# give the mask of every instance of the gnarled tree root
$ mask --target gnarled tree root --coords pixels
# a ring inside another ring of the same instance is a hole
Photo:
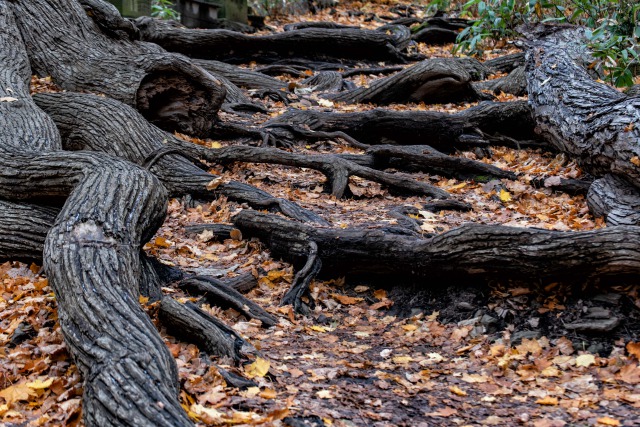
[[[35,101],[55,122],[59,129],[63,139],[63,147],[68,150],[87,150],[103,152],[126,159],[140,165],[144,165],[162,181],[172,195],[190,194],[199,198],[210,199],[223,195],[234,201],[245,202],[254,207],[261,209],[273,209],[299,220],[327,224],[321,217],[288,200],[276,198],[265,192],[247,184],[233,181],[222,183],[212,190],[208,188],[208,184],[217,177],[204,171],[183,155],[184,151],[172,152],[166,148],[171,145],[190,145],[150,124],[135,110],[115,100],[87,94],[71,93],[58,94],[39,94],[34,96]],[[106,133],[110,138],[103,138]]]
[[[110,12],[105,9],[94,17],[101,25],[92,20],[78,2],[71,0],[19,0],[9,3],[16,16],[19,31],[28,49],[29,59],[33,70],[43,76],[50,76],[57,85],[71,91],[89,91],[102,93],[137,109],[148,119],[164,129],[202,136],[207,134],[215,123],[218,111],[225,97],[225,89],[218,80],[182,56],[168,53],[157,45],[131,40],[126,33],[104,18]],[[118,21],[117,16],[111,16],[114,22]],[[92,0],[96,5],[104,2]]]
[[[524,280],[541,279],[574,281],[636,274],[640,273],[640,227],[621,226],[584,232],[565,232],[487,225],[466,225],[426,239],[389,233],[373,229],[346,229],[318,228],[290,221],[280,217],[251,211],[242,211],[233,218],[234,224],[247,237],[257,237],[272,251],[273,255],[301,265],[307,261],[310,241],[318,245],[318,256],[322,263],[321,275],[335,277],[346,275],[390,275],[428,278],[431,284],[457,277],[488,279],[497,275],[505,279],[511,278]]]

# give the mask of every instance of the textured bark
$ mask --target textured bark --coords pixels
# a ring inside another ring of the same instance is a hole
[[[344,229],[316,228],[258,212],[243,211],[234,217],[234,225],[240,229],[245,237],[258,237],[274,254],[301,265],[306,263],[310,241],[318,245],[318,255],[322,262],[322,275],[334,277],[345,275],[383,275],[428,277],[430,281],[438,279],[449,281],[454,277],[513,278],[528,280],[535,278],[571,281],[640,273],[640,227],[622,226],[586,232],[565,232],[486,225],[466,225],[427,239],[398,235],[372,229]]]
[[[590,210],[594,216],[604,218],[607,225],[611,226],[618,225],[640,225],[640,194],[637,188],[631,185],[622,178],[609,174],[593,182],[587,195],[587,200]]]
[[[43,76],[50,76],[57,85],[71,91],[89,91],[102,93],[138,109],[146,118],[167,130],[199,135],[206,135],[215,122],[217,112],[225,98],[225,90],[219,81],[184,57],[168,53],[156,45],[132,40],[123,36],[123,32],[110,21],[99,18],[108,13],[94,15],[102,27],[92,20],[78,2],[71,0],[17,0],[10,3],[16,17],[19,30],[27,47],[31,66],[34,72]],[[102,4],[102,0],[93,0],[93,4]],[[105,33],[104,28],[112,28]]]
[[[522,96],[527,94],[527,86],[524,67],[518,67],[510,72],[508,76],[503,77],[491,80],[487,80],[480,82],[474,84],[475,89],[489,91],[495,94],[505,93],[512,94],[516,96]]]
[[[391,144],[408,145],[424,144],[444,152],[449,152],[459,149],[466,149],[471,146],[488,145],[493,141],[502,144],[507,144],[516,147],[519,142],[521,147],[545,145],[534,141],[539,139],[534,130],[534,122],[527,102],[491,103],[487,102],[454,114],[429,111],[408,111],[402,112],[379,109],[354,113],[336,113],[304,110],[290,110],[278,117],[265,123],[266,127],[272,126],[291,125],[316,131],[335,132],[343,132],[363,143],[371,145],[382,144]],[[295,135],[287,133],[285,128],[274,130],[284,140],[297,141]]]
[[[42,256],[45,238],[51,228],[58,213],[59,209],[24,203],[17,203],[0,199],[0,260],[6,261],[10,260],[42,262]]]
[[[602,176],[609,173],[623,177],[631,184],[640,188],[640,168],[637,164],[640,153],[640,113],[640,98],[629,97],[609,86],[592,80],[577,58],[589,57],[582,43],[585,29],[569,27],[544,27],[549,33],[533,43],[527,57],[527,80],[529,88],[529,97],[538,128],[545,137],[560,150],[577,159],[582,167],[595,176]]]
[[[233,181],[222,183],[212,190],[206,187],[217,177],[206,172],[194,164],[193,159],[186,158],[178,153],[165,151],[168,144],[186,144],[173,136],[150,124],[134,110],[115,100],[87,94],[69,93],[39,94],[34,97],[38,105],[52,117],[59,129],[64,141],[64,148],[68,150],[88,150],[102,152],[123,158],[139,165],[146,165],[163,183],[173,195],[191,194],[196,197],[210,199],[223,195],[232,200],[246,202],[255,208],[276,210],[301,221],[324,222],[319,216],[287,200],[276,198],[261,190],[246,184]],[[103,138],[106,133],[110,138]]]
[[[340,29],[310,28],[262,36],[253,36],[225,30],[192,30],[181,27],[169,22],[165,22],[142,16],[135,21],[136,26],[140,29],[143,40],[156,43],[170,51],[182,53],[194,58],[246,62],[254,58],[269,62],[286,57],[325,59],[324,58],[349,59],[354,60],[404,62],[404,57],[401,51],[407,47],[411,37],[406,29],[389,34],[384,31],[353,29]]]
[[[227,79],[237,86],[248,89],[279,91],[284,89],[288,86],[285,82],[261,73],[222,62],[213,60],[193,59],[192,62],[209,72],[215,75],[223,77]]]
[[[473,88],[471,82],[480,78],[484,75],[484,67],[477,61],[470,59],[444,58],[437,58],[423,61],[404,70],[392,76],[373,81],[368,87],[363,87],[335,95],[325,96],[335,101],[351,103],[370,103],[384,105],[393,103],[422,102],[429,104],[468,101],[477,101],[485,98]]]
[[[539,130],[550,143],[573,158],[588,172],[597,177],[605,177],[594,183],[594,188],[589,195],[589,204],[596,215],[605,216],[608,224],[638,224],[637,208],[640,195],[640,126],[640,98],[627,96],[611,87],[592,80],[583,64],[588,63],[589,53],[584,45],[584,29],[579,27],[557,26],[539,26],[528,31],[535,36],[527,56],[526,68],[530,102]]]

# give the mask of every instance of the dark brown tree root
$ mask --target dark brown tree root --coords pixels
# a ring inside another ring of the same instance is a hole
[[[255,349],[230,328],[192,303],[189,302],[182,304],[170,297],[163,297],[160,304],[159,317],[170,333],[180,339],[191,342],[195,342],[201,349],[209,354],[230,358],[236,364],[248,355],[257,353]]]
[[[10,2],[22,37],[27,46],[32,69],[38,74],[51,77],[58,86],[71,91],[86,91],[99,92],[138,109],[146,118],[167,130],[197,135],[206,135],[215,123],[218,111],[225,97],[225,91],[220,82],[184,57],[168,53],[156,45],[134,41],[122,36],[122,27],[107,20],[99,21],[109,13],[93,15],[101,27],[92,20],[78,2],[71,0],[19,0]],[[85,3],[99,4],[103,1],[93,0]],[[103,32],[104,27],[110,29],[107,33]]]
[[[440,198],[445,198],[449,197],[448,193],[435,187],[399,174],[388,173],[362,166],[334,155],[310,155],[291,153],[276,149],[241,146],[235,146],[211,149],[194,145],[190,146],[180,141],[175,147],[192,155],[198,156],[204,160],[223,164],[240,161],[245,162],[277,164],[314,169],[323,173],[327,178],[326,186],[333,196],[340,198],[345,194],[350,176],[355,176],[381,183],[394,191]]]
[[[309,253],[309,241],[318,245],[318,256],[322,261],[321,275],[331,277],[347,275],[365,275],[375,278],[387,275],[429,278],[430,285],[455,278],[468,278],[489,279],[498,275],[504,279],[547,279],[572,281],[590,279],[600,279],[640,273],[640,227],[621,226],[584,232],[560,232],[547,230],[471,224],[425,239],[388,233],[372,229],[346,229],[316,228],[274,216],[251,211],[242,211],[234,217],[234,223],[246,237],[258,237],[275,255],[302,266]]]
[[[357,59],[371,61],[405,62],[404,55],[400,52],[409,44],[410,36],[408,32],[388,34],[383,31],[352,29],[309,28],[263,36],[253,36],[225,30],[192,30],[179,27],[159,20],[143,17],[135,21],[136,26],[140,29],[143,40],[156,43],[170,51],[182,53],[192,57],[207,59],[246,62],[253,59],[258,59],[264,62],[272,62],[283,57],[308,58],[343,58],[352,60]]]
[[[290,288],[282,299],[281,304],[284,305],[290,304],[298,312],[305,314],[309,314],[309,308],[313,308],[314,304],[313,300],[309,297],[309,304],[305,304],[302,299],[304,296],[308,295],[309,287],[312,281],[322,268],[322,262],[318,255],[318,246],[313,240],[308,243],[307,261],[304,266],[295,274],[293,282]]]
[[[115,100],[87,94],[67,93],[39,94],[34,97],[36,103],[52,117],[62,134],[65,149],[99,151],[119,157],[140,165],[146,164],[150,171],[156,175],[173,195],[191,194],[198,198],[210,199],[222,195],[236,201],[245,202],[259,209],[274,209],[299,220],[326,223],[322,218],[292,202],[274,197],[265,192],[247,184],[232,181],[220,184],[212,191],[208,185],[217,177],[204,171],[181,153],[166,151],[172,140],[175,144],[190,145],[148,123],[138,112]],[[103,138],[106,133],[110,138]]]
[[[539,148],[543,146],[534,130],[535,126],[530,109],[526,102],[517,102],[497,103],[487,102],[454,114],[425,111],[392,111],[379,109],[355,113],[336,113],[306,110],[289,110],[280,116],[265,123],[264,127],[269,129],[275,137],[284,143],[295,144],[298,140],[298,135],[289,131],[291,126],[302,129],[306,128],[318,132],[341,132],[364,144],[370,145],[385,144],[414,145],[422,143],[445,153],[449,153],[458,149],[462,150],[477,146],[487,146],[493,143],[514,146],[519,143],[521,148],[532,146]]]
[[[468,59],[444,58],[436,58],[423,61],[392,76],[373,81],[368,87],[363,87],[337,94],[325,95],[326,98],[339,102],[354,103],[369,103],[381,105],[387,105],[392,103],[423,102],[427,104],[469,101],[476,101],[490,98],[481,94],[474,89],[471,82],[487,72],[480,64]]]
[[[245,297],[232,287],[219,280],[211,277],[196,276],[194,277],[189,277],[179,282],[177,286],[192,294],[202,295],[204,299],[211,304],[225,309],[232,308],[241,313],[250,319],[259,319],[264,327],[270,327],[277,324],[277,319],[255,303]]]

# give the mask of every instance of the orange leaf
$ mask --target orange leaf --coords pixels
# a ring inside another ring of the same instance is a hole
[[[356,304],[359,302],[363,301],[363,298],[354,297],[350,297],[345,295],[335,294],[331,294],[332,297],[339,302],[344,305],[351,305]]]
[[[609,426],[620,426],[620,421],[619,421],[616,419],[615,419],[608,417],[605,416],[605,417],[598,418],[597,421],[600,425],[601,424]]]
[[[554,397],[547,396],[547,397],[540,399],[539,399],[535,402],[541,405],[546,405],[553,406],[558,405],[558,399]]]
[[[640,360],[640,342],[628,342],[626,346],[627,352],[638,360]]]

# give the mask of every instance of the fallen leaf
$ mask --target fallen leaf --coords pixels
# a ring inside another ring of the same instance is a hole
[[[558,405],[558,399],[554,397],[548,396],[547,397],[540,399],[536,400],[536,403],[541,405],[545,405],[552,406]]]
[[[509,192],[503,189],[501,189],[499,195],[500,200],[503,202],[507,202],[512,201],[512,198]]]
[[[610,426],[621,426],[620,421],[617,420],[606,416],[604,417],[598,418],[597,421],[600,424]]]
[[[457,395],[460,396],[465,396],[468,394],[457,386],[450,386],[449,389],[452,393]]]
[[[5,400],[7,405],[11,405],[13,402],[20,401],[24,401],[29,400],[29,397],[35,395],[35,391],[31,388],[24,384],[15,384],[0,391],[0,397],[3,397]]]
[[[230,236],[233,240],[240,241],[242,240],[242,234],[240,230],[235,228],[233,228],[230,232]]]
[[[35,381],[26,384],[29,388],[37,390],[40,389],[45,389],[50,387],[53,382],[53,378],[49,378],[45,380],[38,379]]]
[[[626,346],[627,352],[638,360],[640,360],[640,342],[628,342]]]
[[[594,364],[595,364],[595,356],[591,354],[584,354],[577,357],[576,358],[576,366],[579,367],[588,367]]]
[[[245,366],[245,371],[246,375],[250,378],[259,377],[264,377],[267,373],[271,364],[268,360],[258,357],[257,357],[255,361],[249,365]]]
[[[18,101],[18,99],[13,97],[2,97],[1,99],[0,97],[0,102],[13,102]]]
[[[364,300],[362,299],[364,298],[355,297],[351,297],[346,295],[335,294],[335,293],[330,295],[339,302],[344,305],[351,305],[356,304]]]
[[[323,390],[316,392],[317,397],[321,398],[322,399],[330,399],[334,398],[334,397],[330,391],[326,389],[323,389]]]
[[[454,415],[458,413],[457,409],[449,407],[444,408],[434,412],[426,413],[423,415],[430,417],[448,417]]]
[[[261,397],[265,399],[275,399],[277,396],[277,394],[275,390],[267,388],[268,389],[266,389],[259,393],[260,397]]]

